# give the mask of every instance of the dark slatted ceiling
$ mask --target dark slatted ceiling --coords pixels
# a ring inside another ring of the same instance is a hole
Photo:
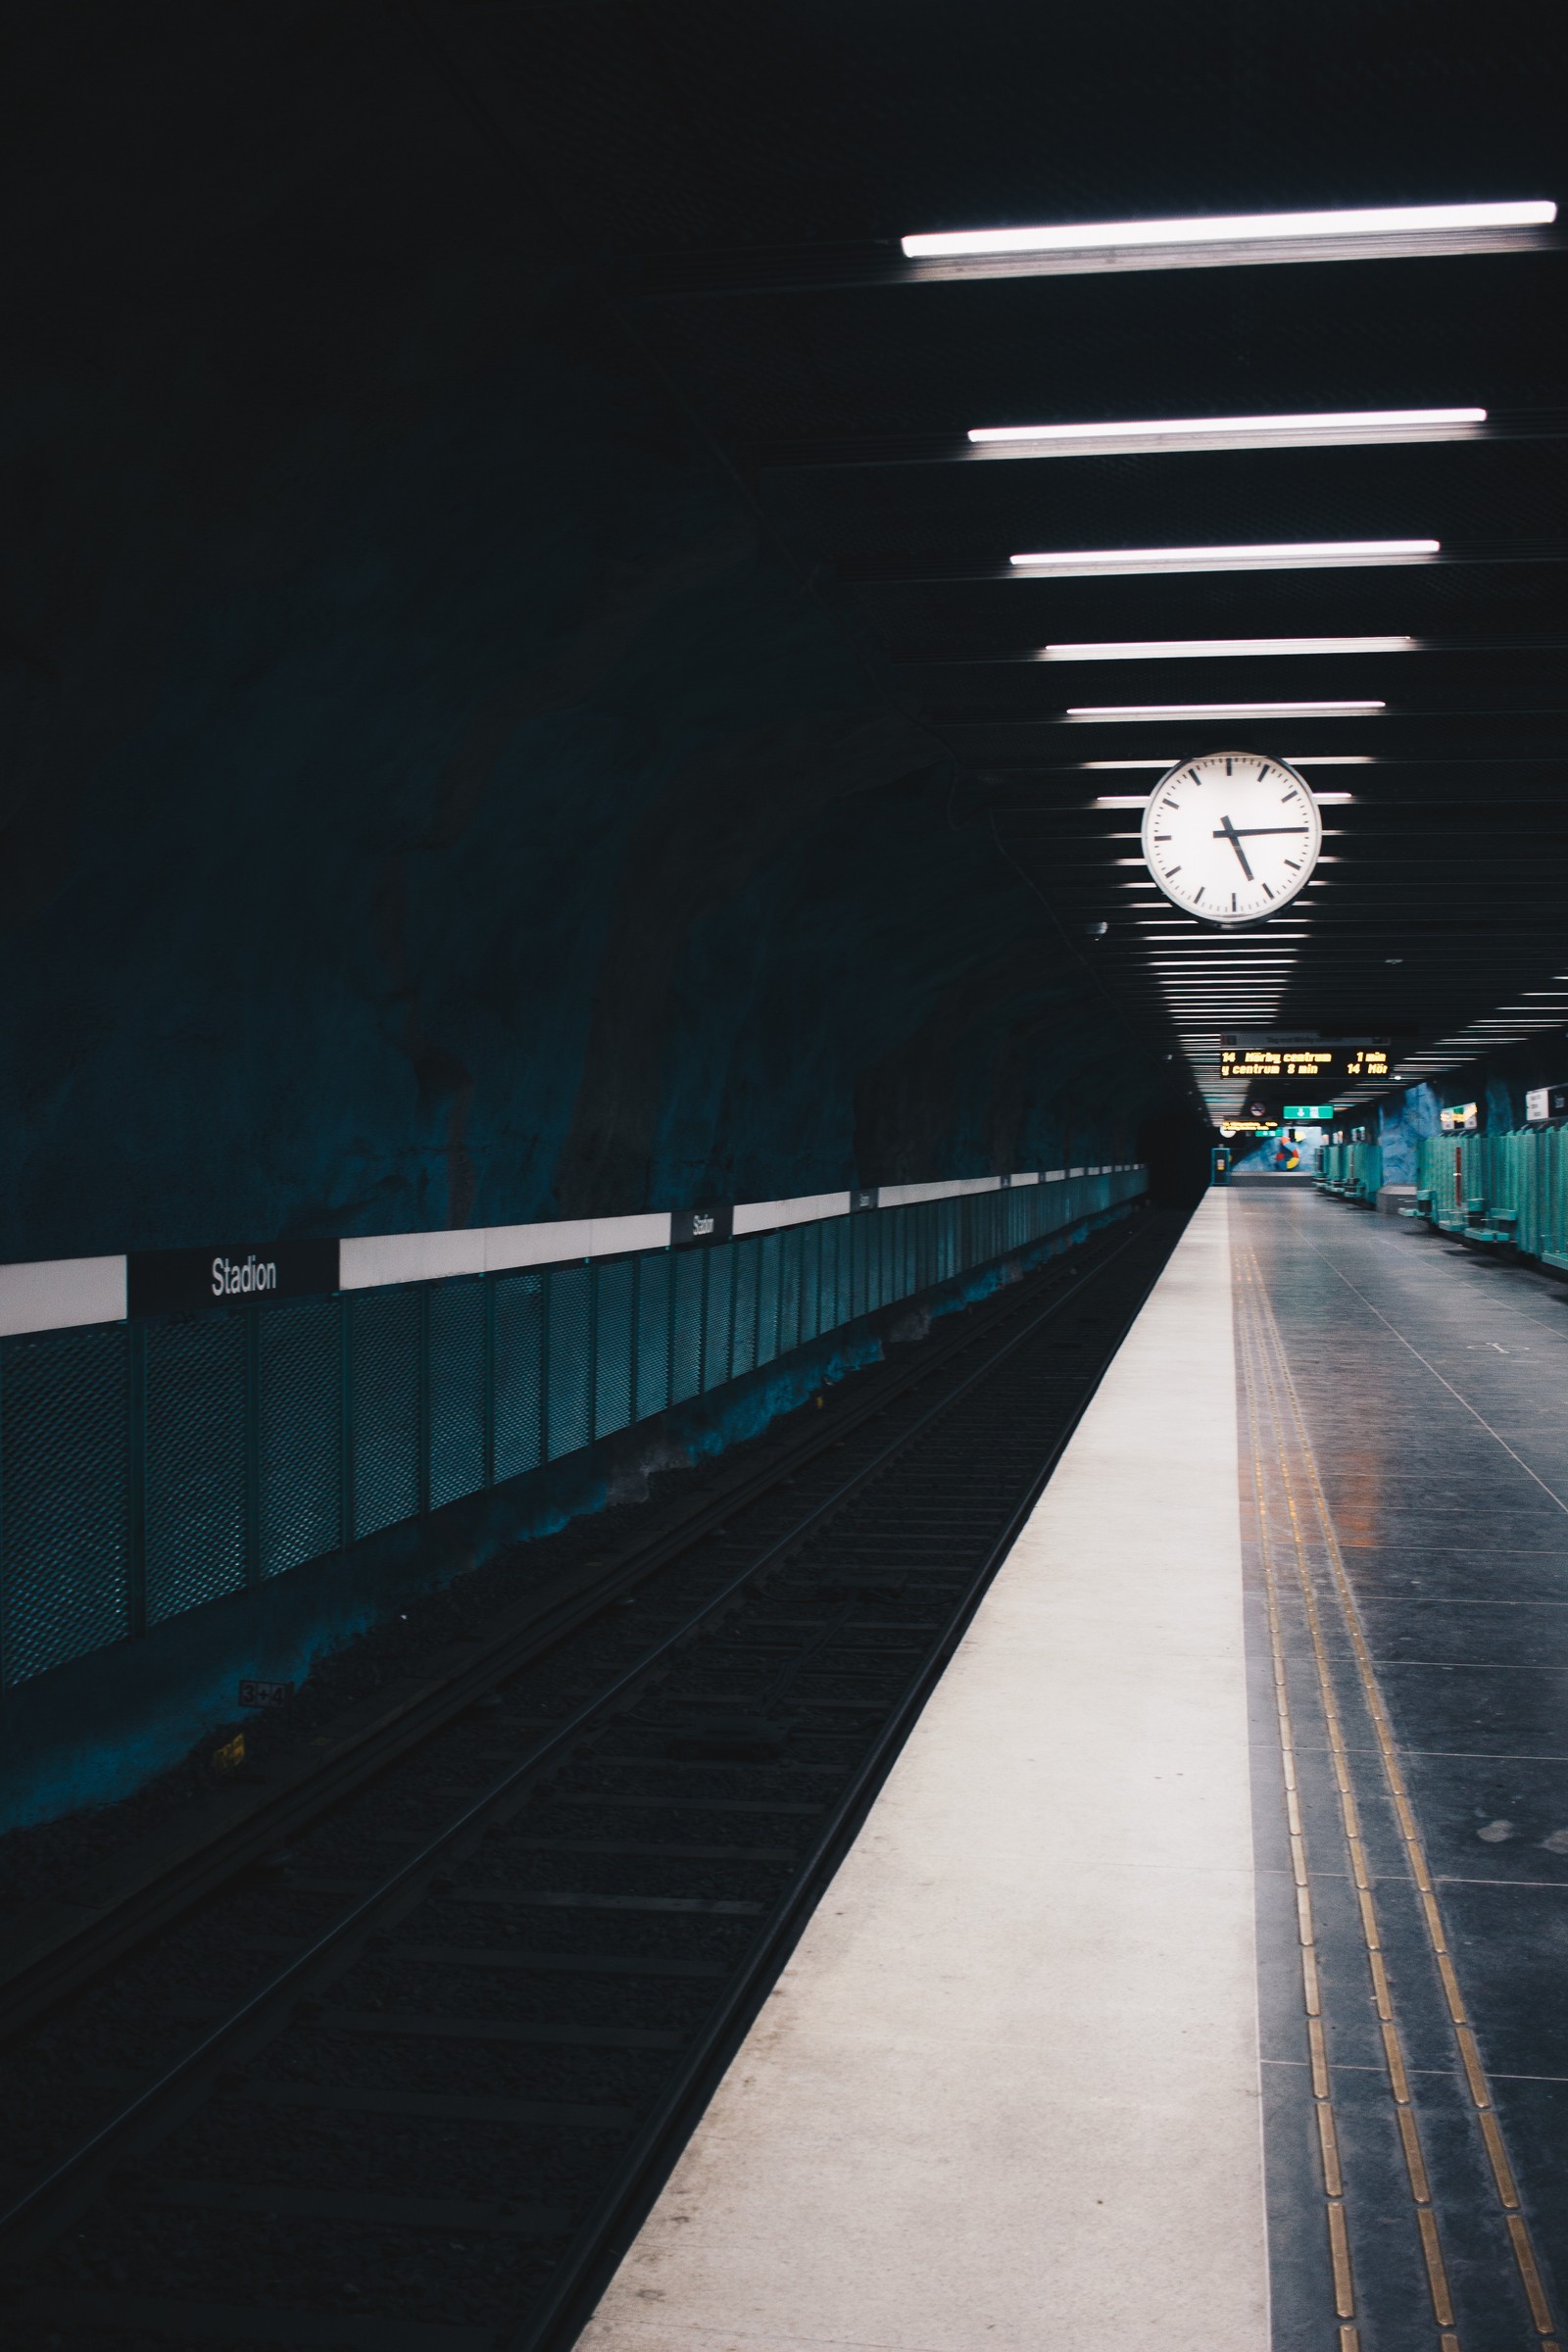
[[[748,484],[770,525],[885,677],[889,696],[950,747],[960,770],[954,820],[982,826],[1091,952],[1105,986],[1160,1051],[1186,1051],[1211,1103],[1214,1035],[1249,1020],[1397,1035],[1404,1068],[1424,1072],[1556,1018],[1568,870],[1568,232],[1507,233],[1493,251],[1241,267],[987,270],[922,279],[898,253],[906,230],[1537,197],[1567,201],[1568,43],[1558,11],[1321,0],[1313,10],[1141,7],[1074,12],[1012,1],[798,6],[772,17],[704,5],[454,11],[440,37],[572,239]],[[1326,809],[1325,860],[1305,897],[1264,930],[1217,937],[1164,903],[1140,863],[1135,799],[1155,771],[1105,764],[1247,746],[1307,760],[1315,787],[1352,797]],[[1488,426],[1465,440],[976,460],[962,436],[973,425],[1482,405]],[[1029,550],[1436,537],[1439,561],[1378,567],[1049,579],[1012,576],[1007,557]],[[1348,634],[1413,637],[1403,653],[1043,664],[1038,649],[1064,642]],[[1272,719],[1067,721],[1071,704],[1374,698],[1379,713]]]

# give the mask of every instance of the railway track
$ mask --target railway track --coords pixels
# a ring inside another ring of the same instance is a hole
[[[103,1969],[15,2041],[5,2063],[8,2136],[1,2236],[9,2342],[77,2352],[261,2344],[414,2352],[555,2352],[569,2344],[792,1944],[1173,1243],[1180,1220],[1152,1214],[1098,1238],[953,1335],[874,1404],[727,1496],[722,1523],[694,1525],[522,1647],[499,1644],[450,1704],[349,1784],[291,1798],[298,1835],[258,1861],[252,1838],[177,1918],[151,1918],[138,1940],[105,1923]]]

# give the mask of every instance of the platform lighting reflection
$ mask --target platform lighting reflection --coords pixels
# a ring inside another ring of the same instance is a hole
[[[1090,807],[1104,808],[1142,809],[1148,806],[1150,795],[1124,795],[1120,796],[1098,796],[1091,802]],[[1350,792],[1314,792],[1313,797],[1319,806],[1350,805],[1356,797]],[[1294,766],[1299,762],[1287,762]]]
[[[1120,248],[1263,243],[1303,239],[1383,238],[1447,234],[1454,231],[1551,224],[1556,219],[1556,204],[1545,199],[1077,223],[914,233],[901,237],[902,252],[909,259],[981,257]]]
[[[1240,436],[1262,444],[1276,437],[1298,440],[1319,435],[1373,441],[1417,433],[1433,437],[1466,437],[1487,420],[1487,410],[1479,407],[1464,407],[1144,420],[1056,423],[969,428],[966,438],[974,446],[1026,447],[1070,451],[1082,445],[1113,444],[1119,449],[1154,448],[1163,451],[1210,448],[1217,438]]]
[[[1246,702],[1067,707],[1066,718],[1079,723],[1109,723],[1121,720],[1166,719],[1176,717],[1218,719],[1312,715],[1317,716],[1365,715],[1383,711],[1387,706],[1381,701],[1360,699],[1336,701]]]
[[[1429,561],[1441,553],[1441,542],[1433,538],[1336,542],[1265,543],[1182,547],[1034,552],[1010,555],[1011,567],[1040,576],[1076,576],[1149,572],[1183,572],[1355,566]]]
[[[1158,641],[1110,641],[1051,644],[1039,650],[1034,658],[1041,662],[1075,662],[1199,659],[1233,659],[1415,652],[1419,647],[1417,638],[1394,635]]]

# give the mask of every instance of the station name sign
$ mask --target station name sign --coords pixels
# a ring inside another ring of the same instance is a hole
[[[1374,1084],[1391,1078],[1391,1054],[1387,1040],[1313,1037],[1306,1033],[1271,1032],[1240,1032],[1220,1037],[1220,1075],[1248,1082],[1266,1081],[1305,1082],[1306,1087],[1331,1093],[1348,1084]]]
[[[733,1228],[733,1207],[727,1205],[671,1212],[670,1246],[681,1247],[696,1243],[713,1244],[731,1239]]]
[[[127,1311],[130,1316],[195,1312],[265,1298],[319,1295],[336,1291],[339,1286],[339,1244],[335,1239],[128,1253],[127,1260]]]

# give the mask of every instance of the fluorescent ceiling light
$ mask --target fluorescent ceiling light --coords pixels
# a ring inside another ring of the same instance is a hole
[[[1014,554],[1008,559],[1012,568],[1044,576],[1110,575],[1116,573],[1200,571],[1353,566],[1431,560],[1442,551],[1439,540],[1423,538],[1336,542],[1279,543],[1198,547],[1054,551]]]
[[[1211,446],[1218,440],[1260,445],[1277,438],[1298,441],[1324,437],[1371,440],[1414,434],[1448,437],[1466,433],[1488,420],[1485,408],[1464,407],[1152,420],[1058,423],[969,428],[966,438],[973,446],[1027,447],[1056,452],[1083,449],[1153,447],[1164,450]]]
[[[1232,659],[1414,652],[1419,642],[1411,636],[1359,636],[1152,641],[1074,642],[1048,645],[1034,656],[1041,662],[1076,662],[1202,659]]]
[[[1268,717],[1284,715],[1363,715],[1383,710],[1386,706],[1382,701],[1348,700],[1344,701],[1251,702],[1069,707],[1065,714],[1070,721],[1098,723],[1128,719]]]
[[[1083,761],[1077,764],[1085,771],[1104,771],[1160,770],[1179,764],[1175,756],[1168,759],[1108,760]],[[1144,805],[1141,800],[1135,803],[1106,803],[1102,805]]]
[[[1322,755],[1299,757],[1289,756],[1286,762],[1293,766],[1340,766],[1377,763],[1374,755]]]
[[[911,260],[1078,251],[1113,247],[1191,245],[1450,232],[1456,230],[1551,224],[1556,219],[1556,205],[1547,200],[1206,217],[917,233],[901,238],[902,252]]]

